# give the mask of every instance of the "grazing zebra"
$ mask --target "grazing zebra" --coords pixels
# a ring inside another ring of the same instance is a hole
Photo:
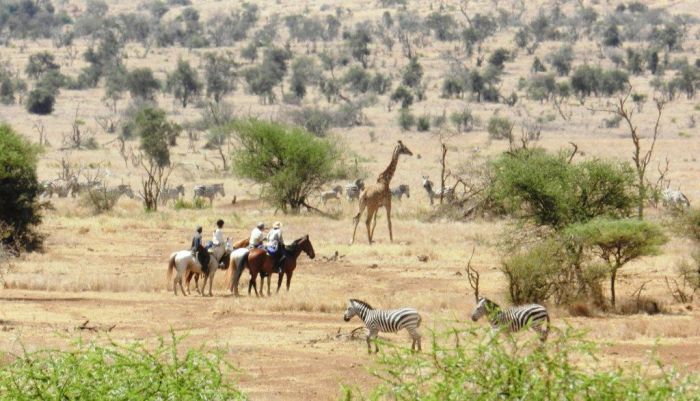
[[[679,206],[684,207],[690,207],[690,202],[688,198],[679,190],[673,190],[667,187],[662,193],[662,199],[663,205],[667,207],[670,206],[674,207]]]
[[[117,186],[107,189],[107,193],[120,197],[123,195],[125,195],[131,199],[135,198],[134,192],[129,184],[121,184]]]
[[[52,181],[43,181],[42,184],[43,190],[41,195],[50,198],[55,194],[60,198],[64,198],[68,196],[74,188],[74,185],[72,181],[68,181],[61,179],[57,179]]]
[[[76,194],[80,194],[87,191],[98,188],[103,184],[99,181],[88,181],[81,183],[74,180],[71,185],[72,196],[75,197]]]
[[[193,199],[200,197],[204,197],[209,198],[211,204],[213,204],[213,200],[216,195],[219,194],[223,197],[225,197],[224,187],[224,183],[216,183],[218,184],[204,185],[199,185],[195,186],[193,190],[194,194]]]
[[[358,200],[361,191],[364,190],[364,183],[362,179],[358,179],[353,182],[346,184],[345,188],[346,194],[348,201]]]
[[[410,198],[410,191],[409,186],[405,184],[402,184],[397,187],[391,190],[392,197],[401,200],[404,195],[408,198]]]
[[[417,310],[410,308],[404,308],[392,310],[376,310],[371,306],[363,301],[355,299],[350,299],[347,309],[344,314],[344,319],[346,322],[356,315],[362,319],[368,332],[366,339],[369,354],[371,350],[370,340],[377,338],[379,331],[395,333],[405,328],[412,337],[412,351],[416,348],[421,352],[421,336],[417,329],[420,325],[422,320]],[[378,352],[378,347],[375,341],[375,352]]]
[[[163,205],[166,205],[168,201],[173,200],[178,200],[180,196],[185,196],[185,190],[184,185],[181,184],[176,187],[172,188],[167,188],[162,191],[160,196]]]
[[[328,200],[339,199],[343,191],[343,187],[341,185],[337,185],[330,190],[331,191],[326,191],[321,194],[321,199],[324,205],[325,205]]]
[[[448,186],[436,192],[433,189],[433,182],[429,180],[429,176],[423,176],[423,187],[426,191],[430,200],[430,204],[433,205],[435,198],[439,199],[442,193],[443,198],[449,201],[453,199],[454,195],[454,187]]]
[[[472,320],[476,321],[483,316],[486,315],[493,329],[498,329],[506,327],[512,332],[516,332],[527,326],[538,333],[542,342],[546,341],[548,335],[550,318],[545,307],[537,304],[531,304],[511,307],[504,310],[500,308],[500,306],[484,297],[479,297],[477,304],[471,316]],[[545,321],[547,323],[546,327],[541,327]]]

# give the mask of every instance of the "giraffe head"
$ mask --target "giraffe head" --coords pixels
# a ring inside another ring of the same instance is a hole
[[[413,154],[402,142],[400,139],[398,142],[398,153],[399,155],[403,154],[407,155],[412,156]]]

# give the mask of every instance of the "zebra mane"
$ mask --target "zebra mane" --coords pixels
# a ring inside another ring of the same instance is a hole
[[[485,297],[480,297],[481,300],[482,298],[484,302],[487,309],[487,310],[491,310],[500,309],[500,306],[496,303]]]
[[[354,304],[355,303],[359,304],[365,307],[370,310],[372,310],[374,309],[371,305],[364,301],[357,299],[350,299],[350,302]]]

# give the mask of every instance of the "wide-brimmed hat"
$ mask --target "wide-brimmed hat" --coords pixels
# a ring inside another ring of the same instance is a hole
[[[273,228],[276,229],[280,229],[282,226],[281,222],[278,221],[273,224]]]
[[[265,226],[264,222],[258,222],[256,226],[259,229],[264,229],[265,227]]]

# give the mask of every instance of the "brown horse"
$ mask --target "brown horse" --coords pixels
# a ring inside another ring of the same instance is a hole
[[[262,285],[264,278],[261,281],[261,292],[258,293],[256,282],[258,274],[262,272],[266,273],[268,277],[268,295],[271,295],[270,286],[270,275],[277,272],[274,266],[274,258],[268,256],[265,250],[256,248],[251,250],[245,255],[246,259],[243,268],[248,267],[251,274],[251,278],[249,282],[248,294],[251,295],[251,289],[255,290],[256,296],[264,295],[263,287]],[[297,264],[297,259],[303,250],[311,259],[315,259],[315,252],[308,235],[305,235],[284,248],[286,256],[282,268],[282,273],[279,274],[277,292],[279,292],[284,275],[286,275],[286,289],[289,291],[292,276]],[[237,269],[237,261],[240,260],[234,253],[230,260],[231,265],[230,269],[235,272],[231,281],[231,290],[235,296],[239,296],[238,289],[238,285],[242,271]]]
[[[186,289],[188,296],[190,293],[190,282],[194,277],[195,283],[195,287],[198,294],[201,294],[198,283],[200,277],[200,273],[196,273],[191,271],[188,271],[185,276]],[[244,239],[232,244],[232,249],[246,248],[249,243],[249,238]],[[229,264],[230,253],[226,253],[222,258],[221,263],[223,263],[223,267],[220,266],[219,269],[227,269],[230,263]]]

